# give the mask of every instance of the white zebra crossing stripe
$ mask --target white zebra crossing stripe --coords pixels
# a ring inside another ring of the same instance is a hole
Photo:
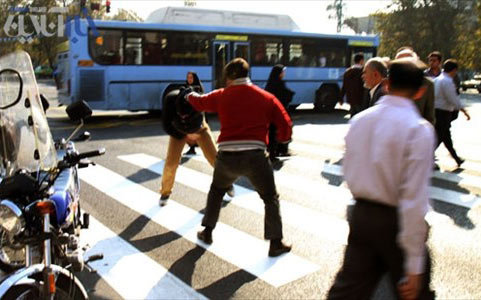
[[[162,266],[138,250],[91,216],[89,230],[80,236],[82,244],[87,244],[92,247],[87,251],[86,256],[101,253],[105,254],[103,259],[90,264],[105,281],[125,299],[152,299],[160,297],[164,299],[208,299],[199,293],[170,273]]]
[[[333,197],[344,199],[344,201],[348,201],[352,196],[347,188],[332,186],[326,186],[320,181],[311,180],[277,171],[275,173],[276,183],[292,189],[298,189],[312,192],[323,197],[334,199]],[[471,194],[466,194],[442,188],[430,186],[430,198],[440,200],[452,204],[468,208],[472,208],[481,204],[481,197]],[[301,170],[312,168],[317,165],[320,166],[320,172],[327,173],[338,176],[342,176],[342,166],[335,165],[303,158],[291,157],[283,162],[292,160],[294,165]],[[196,155],[191,158],[198,161],[207,162],[203,156]],[[466,183],[475,183],[479,180],[470,176]],[[455,177],[453,173],[452,176],[444,175],[444,177]]]
[[[345,221],[301,206],[294,203],[281,200],[280,208],[283,222],[303,230],[334,242],[345,244],[347,242],[348,226]],[[207,194],[212,180],[211,176],[179,165],[176,175],[176,182],[190,187]],[[236,195],[233,199],[231,203],[264,216],[264,205],[257,192],[238,185],[234,185]],[[161,175],[163,170],[164,161],[158,158],[143,153],[119,156],[118,158],[132,164]],[[324,185],[325,190],[321,197],[331,197],[337,201],[340,198],[348,203],[352,197],[348,190],[339,191],[334,187]],[[293,176],[292,180],[296,180],[297,185],[299,189],[304,189],[303,183],[304,179]],[[330,228],[330,230],[325,230],[325,228]]]
[[[348,124],[329,125],[306,124],[302,125],[296,125],[293,129],[293,141],[290,145],[291,148],[296,151],[310,153],[337,160],[342,158],[344,146],[344,136],[346,135],[348,128]],[[467,159],[465,163],[462,165],[463,169],[481,172],[481,165],[479,156],[479,152],[473,145],[468,148],[459,149],[458,153],[462,157]],[[436,152],[436,155],[445,156],[449,157],[451,161],[449,153],[444,147],[440,147]],[[464,144],[470,141],[463,141]],[[452,160],[452,165],[454,165],[454,160]]]
[[[313,234],[317,237],[341,244],[347,244],[347,238],[349,230],[349,225],[345,220],[312,210],[290,202],[281,200],[280,208],[284,223],[291,225],[302,231]],[[295,184],[299,190],[304,190],[316,193],[320,192],[324,199],[333,199],[337,202],[348,205],[353,203],[352,196],[348,189],[324,184],[317,183],[315,187],[306,185],[307,180],[290,175],[283,177],[285,184]],[[197,190],[207,194],[209,190],[212,179],[209,175],[182,166],[178,166],[176,177],[176,182]],[[262,215],[264,214],[264,210],[263,203],[256,192],[238,185],[234,185],[236,194],[231,203],[235,205]],[[118,158],[132,164],[161,175],[163,170],[164,161],[158,158],[143,153],[119,156]],[[430,211],[427,217],[431,225],[441,222],[445,222],[449,219],[444,215]],[[200,156],[195,156],[192,158],[203,162],[205,159]],[[279,172],[276,172],[276,183],[279,177]]]
[[[122,176],[99,165],[79,170],[80,179],[94,187],[120,203],[137,212],[146,216],[156,223],[182,236],[186,239],[204,248],[224,260],[254,275],[275,287],[281,286],[318,270],[318,266],[292,253],[286,254],[276,258],[267,257],[268,246],[267,242],[251,236],[232,227],[219,222],[214,233],[214,243],[208,247],[195,237],[203,215],[192,209],[182,205],[174,201],[170,201],[168,205],[162,208],[158,206],[158,194],[140,185],[129,180]]]

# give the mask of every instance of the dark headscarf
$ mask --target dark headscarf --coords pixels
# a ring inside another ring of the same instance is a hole
[[[291,102],[294,92],[287,88],[284,81],[280,77],[281,73],[285,70],[285,66],[281,64],[276,64],[272,69],[270,74],[266,85],[265,90],[275,95],[278,100],[286,107]]]
[[[193,84],[190,86],[194,87],[194,90],[199,93],[204,93],[204,89],[202,84],[196,72],[190,71],[188,73],[192,74],[194,79]],[[186,85],[189,86],[189,84],[186,79]]]
[[[284,87],[285,85],[284,81],[280,79],[280,77],[281,73],[285,70],[285,66],[281,64],[276,64],[272,69],[269,76],[265,89],[266,90],[272,93],[276,90],[279,86]]]

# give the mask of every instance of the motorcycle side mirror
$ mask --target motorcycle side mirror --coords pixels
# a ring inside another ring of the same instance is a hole
[[[85,120],[86,119],[92,115],[92,111],[88,104],[84,101],[80,100],[71,104],[66,108],[66,112],[69,118],[73,121]]]
[[[23,81],[19,72],[13,69],[4,69],[0,71],[0,110],[4,110],[17,104],[20,100],[22,96],[23,86]]]
[[[91,137],[90,132],[86,131],[84,132],[75,138],[74,137],[73,141],[78,142],[86,141],[90,139]]]

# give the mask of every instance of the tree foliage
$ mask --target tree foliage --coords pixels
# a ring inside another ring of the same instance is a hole
[[[426,58],[429,53],[436,50],[442,53],[444,59],[451,58],[456,58],[460,61],[462,69],[474,69],[481,70],[481,59],[476,50],[481,44],[481,4],[479,0],[454,1],[448,0],[393,0],[392,12],[375,14],[376,20],[376,32],[380,34],[381,43],[379,49],[379,55],[393,57],[400,46],[412,46],[421,58]],[[469,7],[473,4],[477,5],[474,10]]]
[[[386,56],[393,57],[399,47],[406,46],[412,46],[422,59],[434,50],[441,51],[445,57],[452,57],[453,53],[453,49],[457,38],[455,34],[446,34],[455,32],[454,21],[460,11],[451,5],[449,0],[396,0],[392,2],[396,9],[389,13],[380,13],[376,14],[376,31],[380,34],[381,42],[379,52],[381,56]]]
[[[56,7],[66,7],[68,12],[61,14],[62,22],[65,24],[68,18],[80,15],[79,1],[75,0],[10,0],[6,1],[0,0],[0,11],[9,13],[0,15],[0,38],[7,37],[3,27],[6,22],[9,15],[14,15],[16,21],[20,14],[24,14],[24,23],[26,28],[25,32],[34,33],[32,42],[4,41],[0,42],[0,56],[11,52],[18,49],[22,49],[30,54],[34,66],[41,65],[48,65],[53,68],[56,62],[57,45],[66,40],[64,36],[59,36],[58,31],[62,30],[59,21],[59,13],[48,13],[49,9]],[[116,15],[110,16],[106,13],[106,9],[104,5],[100,5],[100,10],[92,10],[90,6],[91,1],[87,1],[87,15],[95,19],[113,20],[136,21],[143,21],[140,17],[133,12],[128,10],[119,9]],[[32,21],[32,17],[41,21],[40,15],[44,15],[47,35],[38,34]],[[46,12],[42,13],[35,11],[26,11],[12,10],[11,7],[25,8],[29,7],[40,8],[45,8]]]
[[[344,15],[345,3],[341,0],[334,0],[333,3],[328,5],[326,9],[328,11],[333,11],[333,13],[329,15],[330,20],[331,19],[336,19],[337,21],[337,32],[341,32],[342,26],[344,22]]]
[[[456,45],[453,50],[454,56],[457,57],[462,67],[466,69],[481,71],[481,56],[479,53],[479,48],[481,45],[481,1],[478,0],[471,14],[464,14],[457,17],[455,24],[457,35]]]

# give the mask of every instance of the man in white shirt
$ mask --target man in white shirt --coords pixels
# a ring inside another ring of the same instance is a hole
[[[455,59],[447,59],[443,65],[443,72],[434,80],[435,90],[435,112],[436,122],[435,127],[438,138],[436,148],[442,143],[443,143],[457,163],[459,168],[464,161],[465,160],[458,156],[453,146],[450,130],[452,119],[453,121],[453,113],[457,110],[462,111],[468,120],[470,120],[470,116],[463,106],[457,93],[455,83],[453,79],[457,75],[458,65]]]
[[[376,105],[355,116],[351,121],[351,126],[345,138],[346,148],[343,165],[345,179],[356,201],[349,218],[350,231],[343,265],[328,295],[328,299],[369,299],[382,276],[389,273],[393,288],[401,299],[433,299],[434,293],[429,290],[430,272],[430,260],[425,244],[428,232],[428,227],[424,219],[427,212],[429,199],[428,186],[432,172],[433,150],[435,140],[433,126],[421,117],[412,100],[417,98],[422,91],[423,72],[412,59],[401,59],[393,61],[389,68],[389,73],[387,82],[388,94],[380,99]]]

